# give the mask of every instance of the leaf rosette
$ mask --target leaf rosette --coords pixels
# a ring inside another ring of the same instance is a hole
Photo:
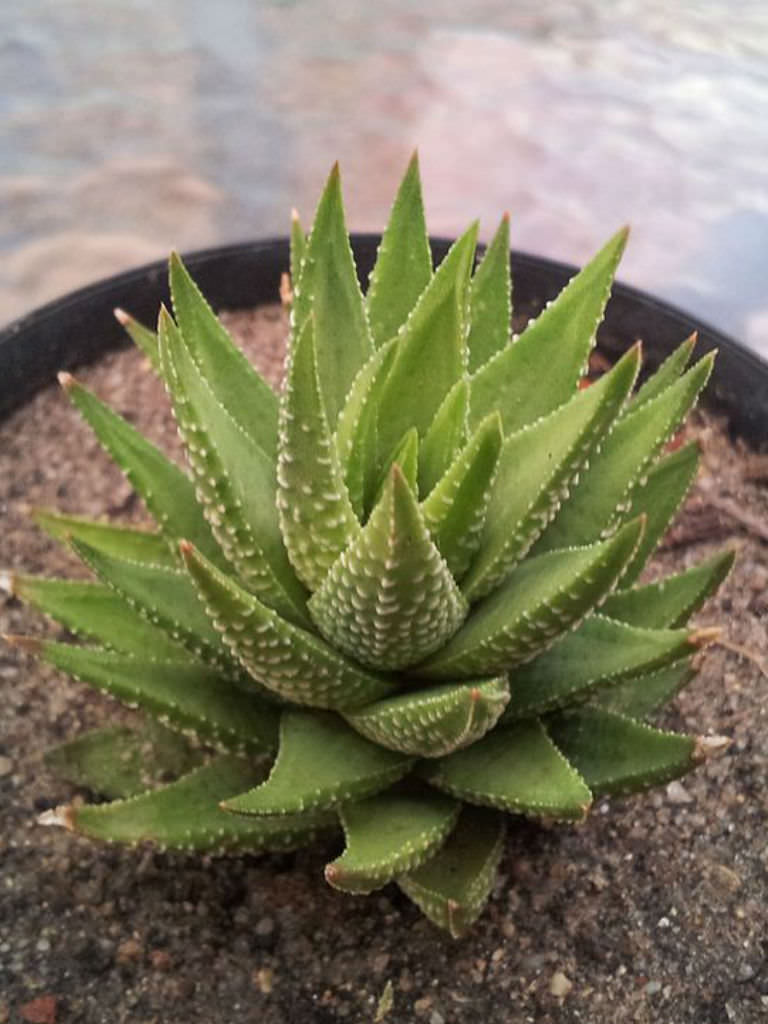
[[[433,269],[415,157],[401,183],[366,291],[361,288],[346,228],[338,170],[332,171],[308,235],[294,216],[291,237],[291,327],[283,389],[276,395],[236,347],[175,254],[169,263],[173,312],[161,309],[156,334],[119,310],[119,318],[164,380],[187,456],[186,473],[68,374],[61,378],[67,393],[146,504],[158,527],[152,532],[43,512],[38,523],[74,549],[95,576],[91,583],[12,575],[13,591],[83,637],[83,644],[14,638],[62,669],[162,722],[140,735],[110,727],[58,747],[51,765],[113,802],[60,808],[43,818],[97,838],[212,852],[293,848],[327,830],[343,832],[343,850],[325,869],[332,887],[360,894],[394,881],[437,924],[460,936],[477,918],[492,889],[509,814],[579,821],[599,794],[639,791],[686,773],[714,744],[656,729],[646,720],[691,678],[693,655],[711,635],[685,623],[728,573],[730,552],[651,585],[637,580],[695,476],[698,448],[666,449],[711,374],[711,354],[687,368],[694,344],[687,339],[637,391],[639,344],[587,388],[583,379],[627,233],[620,231],[519,336],[513,336],[507,217],[478,263],[474,224]]]

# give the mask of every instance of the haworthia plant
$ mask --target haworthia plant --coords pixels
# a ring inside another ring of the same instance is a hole
[[[661,732],[646,720],[692,676],[693,655],[713,634],[685,625],[731,567],[728,553],[649,585],[637,580],[696,474],[697,446],[664,451],[711,373],[708,355],[686,370],[694,342],[689,338],[635,394],[642,353],[637,345],[586,389],[582,377],[627,235],[620,231],[517,338],[512,336],[507,216],[477,268],[473,225],[433,270],[415,157],[400,187],[367,289],[361,288],[346,228],[339,173],[334,167],[309,233],[292,217],[289,300],[292,304],[285,382],[278,396],[239,352],[176,254],[169,269],[173,311],[161,310],[157,335],[120,310],[116,315],[165,382],[189,463],[187,474],[69,375],[60,377],[66,391],[143,499],[158,528],[152,533],[38,510],[39,524],[72,547],[98,579],[92,582],[51,581],[20,573],[1,573],[0,582],[81,637],[83,644],[18,637],[11,641],[162,722],[152,729],[106,728],[59,747],[48,764],[112,802],[47,811],[44,820],[94,837],[210,852],[292,848],[334,828],[341,843],[324,876],[334,888],[359,894],[395,882],[433,922],[459,937],[474,922],[493,890],[508,815],[581,820],[597,793],[634,792],[683,774],[722,742]]]

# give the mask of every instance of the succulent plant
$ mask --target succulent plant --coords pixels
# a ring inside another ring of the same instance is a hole
[[[347,234],[338,171],[332,171],[308,235],[294,216],[290,263],[291,331],[282,393],[278,396],[235,346],[175,254],[169,263],[173,314],[161,308],[156,334],[121,312],[119,317],[165,381],[191,472],[190,477],[68,374],[61,374],[63,387],[156,519],[156,532],[40,511],[39,525],[69,544],[97,578],[86,583],[15,575],[5,581],[13,591],[86,639],[84,645],[17,637],[11,640],[162,723],[138,732],[110,726],[54,750],[52,766],[113,801],[57,808],[42,819],[99,839],[214,852],[289,849],[343,829],[344,849],[324,870],[329,884],[350,893],[367,893],[393,881],[436,923],[458,937],[477,918],[493,886],[509,814],[579,822],[597,795],[638,791],[684,774],[722,741],[661,731],[646,720],[692,676],[694,655],[713,634],[684,624],[728,572],[730,552],[655,583],[637,580],[695,476],[697,444],[667,445],[710,376],[711,353],[686,370],[694,342],[688,338],[637,391],[639,343],[593,382],[584,375],[627,232],[619,232],[519,336],[512,337],[507,217],[475,269],[476,224],[461,236],[434,271],[415,157],[400,187],[364,296]]]

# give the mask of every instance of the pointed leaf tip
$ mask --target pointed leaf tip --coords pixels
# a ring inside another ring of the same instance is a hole
[[[715,757],[719,757],[729,749],[733,742],[732,738],[720,735],[713,736],[700,736],[695,738],[695,743],[692,758],[694,762],[700,763]]]
[[[113,310],[113,314],[115,318],[121,326],[126,327],[134,322],[134,318],[120,307],[115,307]]]
[[[47,810],[37,817],[37,824],[46,827],[61,827],[73,832],[75,828],[73,810],[71,806],[67,805],[62,805],[55,808]]]
[[[58,382],[64,390],[68,392],[73,387],[77,384],[75,377],[67,371],[60,371],[57,375]]]

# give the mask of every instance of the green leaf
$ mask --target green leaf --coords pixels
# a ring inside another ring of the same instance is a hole
[[[346,847],[343,854],[325,868],[325,880],[335,888],[352,893],[368,893],[383,886],[398,875],[416,870],[439,850],[456,824],[461,804],[434,791],[383,792],[363,800],[343,805],[339,812],[345,835]]]
[[[451,248],[417,303],[399,334],[393,361],[385,380],[374,397],[377,402],[377,473],[383,471],[383,462],[406,431],[415,425],[420,437],[426,434],[447,393],[464,375],[466,367],[466,324],[468,279],[475,246],[477,228],[474,224]]]
[[[397,880],[399,886],[433,923],[446,930],[455,938],[462,937],[479,916],[492,890],[502,853],[505,828],[505,816],[482,808],[464,806],[457,826],[439,851],[421,867]]]
[[[511,698],[503,719],[526,717],[586,699],[603,687],[631,676],[647,673],[686,658],[698,648],[694,638],[687,630],[654,630],[630,626],[599,615],[592,615],[582,623],[578,629],[564,637],[529,664],[519,667],[510,677]]]
[[[390,342],[378,349],[356,377],[339,420],[336,435],[336,444],[339,457],[344,468],[345,480],[352,504],[358,517],[362,521],[374,503],[375,489],[382,476],[377,474],[377,412],[378,396],[396,355],[398,339],[394,337]]]
[[[477,371],[471,379],[470,406],[470,427],[474,427],[492,411],[499,409],[503,414],[505,435],[516,431],[551,412],[571,397],[585,368],[605,306],[614,274],[625,245],[627,233],[626,228],[616,234],[597,255],[527,327],[512,344],[500,351]]]
[[[525,561],[512,572],[501,587],[475,607],[465,624],[441,650],[417,669],[418,674],[430,678],[446,679],[463,678],[505,671],[537,655],[590,611],[614,586],[633,551],[642,532],[642,520],[637,520],[622,528],[612,539],[589,547],[568,549]]]
[[[452,387],[439,407],[432,422],[425,435],[419,449],[419,493],[427,496],[449,468],[465,442],[467,435],[467,419],[469,396],[469,382],[463,378]]]
[[[630,677],[593,696],[589,702],[609,711],[636,719],[644,719],[665,704],[693,679],[696,673],[691,666],[691,660],[688,659],[646,674]]]
[[[415,498],[398,466],[394,465],[381,500],[357,539],[339,558],[309,602],[309,610],[319,630],[328,641],[363,664],[380,669],[397,669],[417,662],[442,645],[456,630],[466,614],[467,606],[429,534]]]
[[[111,799],[130,797],[158,784],[188,772],[203,761],[203,752],[193,748],[183,736],[151,721],[143,724],[141,732],[122,726],[116,726],[96,729],[47,751],[45,755],[45,762],[48,769],[59,776]]]
[[[226,809],[244,814],[263,815],[300,813],[333,807],[374,794],[396,782],[405,775],[413,763],[413,759],[402,754],[383,749],[360,736],[334,714],[286,709],[281,716],[278,754],[267,780],[257,788],[230,797],[224,804]]]
[[[156,333],[138,321],[128,313],[121,309],[117,308],[113,311],[117,322],[122,326],[133,342],[147,358],[155,371],[159,371],[159,364]]]
[[[133,560],[172,567],[178,564],[176,553],[162,534],[74,516],[69,516],[46,510],[35,510],[32,515],[36,523],[55,539],[68,543],[72,540],[79,540],[106,554],[127,560]]]
[[[726,550],[682,573],[667,577],[655,583],[615,593],[608,598],[602,608],[603,613],[611,618],[637,626],[652,628],[674,628],[683,626],[689,618],[720,585],[728,574],[734,562],[735,552]]]
[[[333,430],[354,379],[374,351],[363,298],[346,229],[338,165],[334,165],[316,212],[314,224],[308,241],[300,280],[294,289],[292,321],[294,335],[301,331],[310,314],[314,315],[315,338],[319,378],[326,414]]]
[[[183,568],[173,568],[119,559],[96,550],[79,541],[75,541],[72,548],[94,573],[140,616],[193,653],[197,658],[226,672],[231,666],[231,659],[218,634],[209,621],[195,588]]]
[[[252,677],[272,692],[291,702],[313,706],[346,709],[360,707],[390,694],[396,689],[392,682],[367,672],[347,659],[317,636],[284,620],[208,562],[190,545],[182,545],[182,553],[188,570],[218,630],[222,632],[224,641]]]
[[[448,683],[405,693],[373,703],[355,712],[346,712],[344,717],[355,730],[381,746],[420,757],[440,757],[475,742],[494,727],[509,700],[509,687],[504,676],[461,683]]]
[[[628,507],[628,496],[642,474],[692,406],[710,374],[714,357],[710,354],[701,360],[679,380],[655,398],[630,411],[621,418],[571,492],[570,497],[538,542],[535,549],[536,553],[572,545],[587,543],[614,527]]]
[[[269,385],[235,344],[227,331],[218,319],[187,271],[178,255],[174,253],[170,257],[169,276],[174,312],[187,350],[200,376],[205,380],[216,400],[249,438],[269,459],[274,460],[277,440],[277,397]]]
[[[637,408],[656,397],[677,380],[684,371],[689,361],[696,343],[697,337],[695,331],[666,358],[656,372],[649,376],[633,397],[632,402],[633,410]]]
[[[700,447],[696,440],[658,459],[645,478],[641,478],[631,492],[627,518],[633,518],[637,515],[646,515],[646,530],[635,554],[626,571],[622,581],[623,586],[628,587],[637,579],[683,502],[696,476],[700,458]]]
[[[468,339],[469,360],[468,365],[469,372],[473,373],[509,344],[511,329],[511,290],[509,228],[509,215],[505,214],[473,278],[470,291],[470,329]]]
[[[459,583],[466,572],[479,546],[503,440],[499,413],[494,413],[481,423],[468,443],[421,506],[426,524],[454,579]]]
[[[91,648],[20,638],[16,642],[62,670],[110,694],[131,707],[140,706],[175,730],[192,734],[202,741],[208,741],[223,749],[259,753],[268,752],[276,748],[279,709],[252,693],[247,693],[210,667],[184,661],[161,661]]]
[[[404,323],[432,276],[432,258],[424,215],[418,160],[418,155],[414,153],[401,184],[379,247],[376,262],[370,277],[366,300],[373,342],[378,347],[393,337]]]
[[[334,828],[333,816],[327,814],[284,816],[277,818],[245,818],[230,814],[220,808],[221,801],[245,786],[253,784],[263,777],[264,766],[230,756],[221,756],[169,785],[128,799],[107,804],[59,808],[42,816],[43,824],[59,824],[92,838],[134,844],[150,841],[162,847],[200,853],[230,853],[236,851],[274,851],[291,850],[310,843],[319,832]]]
[[[297,212],[293,209],[291,221],[290,244],[290,273],[292,286],[295,290],[299,283],[306,253],[307,240]]]
[[[220,550],[196,501],[194,485],[182,471],[122,418],[84,388],[70,374],[61,374],[60,380],[66,392],[93,430],[102,445],[120,467],[155,519],[165,537],[173,541],[185,536],[217,564],[225,564]]]
[[[194,656],[137,612],[120,596],[106,585],[79,581],[48,579],[14,574],[11,578],[11,591],[74,632],[125,653],[142,654],[161,659],[190,659]]]
[[[386,461],[387,468],[381,480],[374,505],[378,504],[384,492],[391,473],[392,466],[396,464],[400,469],[408,486],[413,493],[417,494],[417,482],[419,439],[416,428],[412,427],[403,436],[391,455]]]
[[[558,751],[537,719],[532,719],[497,729],[469,747],[434,762],[424,762],[419,773],[429,784],[468,802],[520,814],[578,820],[584,817],[591,803],[591,794],[584,781]]]
[[[553,517],[594,450],[611,427],[633,385],[639,367],[640,349],[635,346],[595,385],[579,393],[550,415],[506,438],[500,452],[498,468],[480,541],[480,551],[461,586],[469,601],[475,601],[489,593],[501,583]]]
[[[313,323],[311,317],[293,342],[280,410],[280,433],[276,497],[281,534],[290,559],[299,577],[310,590],[316,590],[337,558],[358,535],[360,529],[347,492],[333,439],[323,407],[317,370]]]
[[[565,757],[579,772],[596,795],[607,793],[633,793],[672,780],[689,771],[699,759],[694,738],[658,730],[605,710],[593,707],[585,707],[560,713],[547,719],[547,728],[552,738]]]
[[[240,426],[221,403],[196,365],[181,335],[165,309],[159,318],[160,357],[163,374],[172,402],[178,426],[196,482],[197,495],[220,546],[243,580],[265,603],[293,621],[306,622],[305,593],[290,564],[283,543],[276,505],[275,461]]]

